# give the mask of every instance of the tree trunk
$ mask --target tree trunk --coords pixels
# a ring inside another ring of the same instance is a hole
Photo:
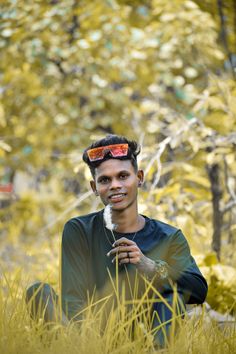
[[[224,9],[223,11],[224,5],[223,0],[217,0],[218,11],[220,19],[221,27],[220,35],[220,39],[224,47],[226,53],[228,57],[229,62],[233,77],[235,77],[234,67],[233,65],[232,54],[229,48],[227,34],[226,15],[225,17],[224,13]]]
[[[213,216],[213,231],[212,244],[212,248],[216,253],[219,260],[220,260],[221,242],[221,234],[222,218],[222,214],[220,210],[220,200],[222,195],[222,191],[220,185],[220,169],[218,164],[214,164],[210,166],[208,166],[208,173],[210,181],[211,187],[212,196]]]

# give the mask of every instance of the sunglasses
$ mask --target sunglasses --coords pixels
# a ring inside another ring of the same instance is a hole
[[[111,145],[99,147],[91,149],[88,150],[87,153],[88,156],[90,161],[93,162],[100,160],[102,160],[109,151],[113,158],[114,157],[118,157],[127,156],[128,152],[128,144],[114,144],[116,145]]]

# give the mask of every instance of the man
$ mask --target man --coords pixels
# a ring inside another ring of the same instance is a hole
[[[173,297],[173,284],[176,284],[179,300],[182,304],[191,303],[200,304],[204,302],[207,292],[207,284],[190,253],[188,243],[180,230],[158,220],[152,219],[138,213],[138,188],[142,186],[144,179],[143,171],[138,169],[137,158],[141,147],[135,142],[118,135],[109,135],[102,139],[95,142],[84,151],[83,159],[90,169],[92,176],[90,184],[95,195],[100,197],[110,217],[108,221],[104,217],[104,210],[70,219],[65,225],[62,238],[61,281],[62,308],[64,313],[69,320],[77,320],[81,318],[81,311],[87,305],[88,296],[92,296],[95,290],[101,297],[111,290],[108,285],[111,277],[117,277],[117,267],[120,279],[124,280],[128,276],[133,274],[130,279],[136,279],[137,274],[146,285],[145,279],[153,285],[158,290],[165,301],[154,301],[152,312],[158,315],[153,317],[153,326],[158,326],[163,322],[171,319],[172,313],[166,303],[172,305]],[[160,332],[156,337],[163,346],[164,337]],[[141,283],[139,290],[141,295],[145,288]],[[28,298],[32,297],[32,288],[28,293]],[[45,284],[41,295],[45,297]],[[48,318],[52,320],[53,316],[49,314]],[[168,332],[168,323],[165,328]]]
[[[104,210],[71,219],[65,224],[62,241],[62,303],[63,309],[69,319],[77,319],[77,315],[86,304],[88,294],[92,294],[95,289],[102,292],[109,281],[109,273],[115,277],[117,260],[120,274],[137,272],[140,276],[152,281],[154,285],[168,302],[172,303],[173,293],[172,282],[176,283],[179,297],[183,304],[190,303],[200,304],[204,302],[207,292],[207,284],[190,253],[188,243],[180,230],[160,221],[152,219],[138,213],[138,188],[142,186],[144,179],[143,171],[138,169],[137,156],[140,151],[139,145],[134,141],[130,141],[124,137],[115,135],[109,135],[88,147],[83,154],[83,159],[90,169],[93,178],[90,183],[92,189],[95,195],[100,197],[105,206],[110,206],[111,210],[112,222],[115,226],[115,230],[110,230],[104,221]],[[157,301],[152,310],[157,312],[160,321],[170,320],[171,312],[165,304]]]

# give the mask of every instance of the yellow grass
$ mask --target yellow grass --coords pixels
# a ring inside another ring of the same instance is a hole
[[[69,353],[87,354],[134,353],[153,353],[158,352],[179,354],[184,353],[212,353],[217,354],[236,353],[236,327],[226,327],[222,329],[215,323],[206,322],[203,315],[200,319],[182,319],[175,313],[171,334],[165,349],[157,350],[153,345],[154,332],[148,319],[147,313],[151,303],[147,296],[148,291],[152,285],[148,283],[147,290],[139,300],[135,299],[128,302],[125,298],[125,292],[123,288],[118,295],[117,282],[113,282],[115,297],[115,302],[108,296],[98,301],[91,299],[87,308],[83,310],[83,319],[79,324],[71,323],[67,326],[63,326],[58,322],[53,324],[50,328],[46,328],[42,321],[35,322],[29,316],[24,299],[24,288],[22,284],[22,278],[18,272],[12,280],[3,276],[1,282],[0,305],[0,354],[55,353],[60,354]]]

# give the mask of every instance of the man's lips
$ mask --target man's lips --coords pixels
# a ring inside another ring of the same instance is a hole
[[[117,201],[117,202],[121,200],[125,197],[126,194],[124,193],[119,193],[111,195],[108,197],[111,201],[115,201],[113,202]]]

